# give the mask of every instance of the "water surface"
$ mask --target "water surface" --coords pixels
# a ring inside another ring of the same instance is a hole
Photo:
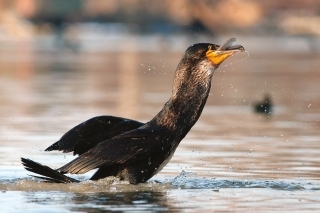
[[[147,183],[135,186],[110,178],[96,182],[86,181],[92,173],[73,177],[85,181],[80,184],[53,184],[43,183],[33,179],[20,163],[20,157],[26,157],[55,168],[59,167],[74,158],[71,154],[42,151],[59,139],[67,130],[89,118],[100,115],[112,115],[147,121],[153,117],[170,97],[173,74],[182,54],[182,50],[166,48],[152,51],[133,51],[135,45],[128,51],[107,51],[103,52],[85,51],[74,52],[66,50],[56,51],[42,51],[34,47],[33,43],[25,42],[16,47],[6,49],[2,48],[0,52],[0,146],[0,202],[4,212],[103,212],[107,211],[138,212],[144,211],[153,212],[169,211],[174,212],[269,212],[305,212],[319,210],[320,169],[320,103],[319,64],[320,54],[315,52],[254,52],[239,54],[227,60],[214,74],[210,96],[201,118],[180,145],[170,163],[156,176]],[[270,94],[275,107],[272,116],[254,113],[253,104],[263,100],[264,94]],[[246,45],[249,41],[243,40],[241,44]]]

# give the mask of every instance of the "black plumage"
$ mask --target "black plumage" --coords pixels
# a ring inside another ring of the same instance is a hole
[[[74,151],[73,152],[74,155],[78,154],[80,155],[94,147],[102,141],[109,139],[122,133],[127,131],[141,127],[144,123],[132,120],[119,117],[109,116],[99,116],[90,119],[76,126],[63,135],[60,140],[48,147],[45,151],[51,151],[55,150],[62,151],[65,153]]]
[[[91,177],[91,181],[110,176],[115,176],[123,180],[127,180],[133,184],[145,182],[157,173],[169,162],[180,142],[196,122],[201,114],[209,94],[212,76],[214,72],[225,59],[237,52],[245,50],[241,45],[232,45],[235,39],[230,39],[222,46],[206,43],[194,44],[187,49],[180,62],[174,75],[172,95],[161,111],[151,120],[145,124],[137,121],[118,117],[108,116],[102,116],[93,118],[75,127],[68,132],[57,142],[46,149],[46,151],[58,150],[65,152],[72,152],[79,155],[76,159],[55,170],[35,162],[28,159],[22,158],[22,161],[27,170],[45,176],[41,178],[47,181],[60,183],[79,182],[76,180],[68,177],[63,174],[82,174],[96,168],[99,168],[95,174]]]

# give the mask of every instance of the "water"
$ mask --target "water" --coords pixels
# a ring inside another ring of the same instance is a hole
[[[37,49],[34,43],[24,42],[18,45],[0,49],[0,145],[0,196],[1,212],[104,212],[108,211],[129,212],[260,212],[312,212],[320,209],[320,174],[319,169],[320,163],[320,116],[319,53],[306,51],[292,52],[281,51],[261,52],[240,53],[229,59],[214,74],[211,93],[203,113],[196,125],[181,143],[169,164],[157,175],[145,184],[133,185],[111,178],[104,179],[96,182],[86,181],[92,173],[72,177],[85,181],[79,184],[50,184],[40,182],[27,175],[20,162],[20,157],[26,157],[55,168],[59,167],[74,158],[72,154],[42,151],[56,141],[68,130],[83,121],[98,115],[112,115],[147,121],[153,117],[170,97],[173,73],[183,53],[178,49],[171,50],[166,48],[161,51],[132,51],[138,44],[129,43],[130,51],[108,51],[104,52],[82,51],[75,53],[69,50],[47,51]],[[256,102],[262,101],[265,94],[269,93],[275,106],[274,112],[270,117],[254,113],[253,106]],[[237,39],[244,47],[251,41]]]

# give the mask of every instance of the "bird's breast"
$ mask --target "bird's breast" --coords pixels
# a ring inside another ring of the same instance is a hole
[[[172,158],[177,147],[176,145],[175,147],[174,147],[167,153],[166,154],[164,159],[160,165],[159,164],[158,168],[155,169],[154,174],[155,175],[163,169],[166,164],[167,166],[167,164],[171,159]],[[159,151],[161,152],[165,151],[163,150]]]

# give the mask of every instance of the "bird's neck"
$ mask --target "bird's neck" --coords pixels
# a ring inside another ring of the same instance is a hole
[[[172,132],[180,138],[180,141],[185,136],[196,122],[200,116],[207,100],[210,91],[212,74],[210,74],[205,79],[201,79],[201,81],[195,81],[191,77],[191,80],[177,83],[176,85],[174,81],[174,83],[172,96],[162,109],[149,123],[152,124],[163,127]]]

